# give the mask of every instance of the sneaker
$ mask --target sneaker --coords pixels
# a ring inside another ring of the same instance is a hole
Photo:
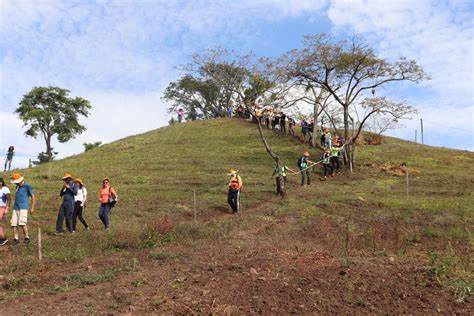
[[[65,233],[62,231],[56,231],[55,230],[54,235],[61,235]]]
[[[12,243],[10,244],[14,245],[18,245],[20,243],[18,239],[13,239]]]
[[[25,238],[24,240],[24,244],[27,245],[30,243],[30,238]]]
[[[0,246],[1,246],[5,245],[8,241],[8,238],[4,239],[0,239]]]

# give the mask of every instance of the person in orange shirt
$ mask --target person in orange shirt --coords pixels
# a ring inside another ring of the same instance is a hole
[[[109,178],[104,178],[102,186],[100,189],[100,193],[99,197],[100,201],[99,213],[99,217],[104,225],[104,226],[107,231],[110,227],[110,221],[109,217],[111,209],[115,204],[114,202],[111,202],[111,198],[116,201],[118,200],[118,196],[114,188],[110,186],[110,182]]]
[[[236,213],[240,211],[240,193],[243,183],[241,177],[236,173],[238,172],[234,169],[230,169],[228,175],[232,177],[231,178],[228,187],[229,187],[228,192],[228,202],[232,209],[232,213]]]

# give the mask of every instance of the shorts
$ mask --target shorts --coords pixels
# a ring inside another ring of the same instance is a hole
[[[14,210],[12,211],[11,224],[12,227],[22,226],[26,226],[27,224],[27,220],[28,210],[23,209],[21,210]]]
[[[0,207],[0,220],[3,220],[5,215],[6,207]]]

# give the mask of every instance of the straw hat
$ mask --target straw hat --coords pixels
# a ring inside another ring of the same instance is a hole
[[[63,180],[69,179],[73,179],[72,175],[69,173],[64,173],[64,175],[62,179]]]
[[[235,175],[237,173],[235,169],[229,169],[228,173],[229,177],[231,175]]]
[[[79,184],[83,185],[83,182],[81,178],[76,178],[75,181],[81,183]]]
[[[13,174],[13,175],[11,179],[11,183],[16,184],[21,183],[24,179],[21,174],[17,173]]]
[[[111,180],[107,177],[106,177],[102,179],[102,182],[106,181],[110,181]]]
[[[306,149],[303,153],[303,156],[308,157],[309,157],[309,153]]]

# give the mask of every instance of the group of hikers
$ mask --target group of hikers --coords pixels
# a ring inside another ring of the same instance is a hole
[[[62,200],[57,216],[54,235],[59,235],[66,232],[75,233],[78,218],[86,230],[89,230],[89,226],[85,220],[84,216],[84,212],[88,198],[87,190],[81,178],[73,179],[72,175],[65,172],[62,178],[63,184],[60,190],[59,194]],[[14,173],[11,178],[11,184],[15,184],[15,197],[11,214],[10,224],[13,229],[13,239],[10,245],[16,245],[20,243],[19,238],[19,233],[20,227],[24,235],[24,244],[28,245],[30,241],[27,225],[29,214],[33,214],[35,210],[36,199],[31,185],[24,178],[20,173]],[[110,184],[109,178],[104,178],[99,193],[99,217],[106,231],[110,229],[110,212],[117,202],[118,198],[117,192]],[[4,245],[8,243],[2,223],[8,213],[11,206],[11,201],[10,190],[1,177],[0,179],[0,246]],[[64,221],[66,226],[66,230],[64,228]]]
[[[282,192],[282,184],[286,187],[287,177],[288,173],[301,174],[301,186],[310,185],[311,183],[312,170],[316,165],[321,164],[323,168],[323,174],[320,180],[325,180],[329,177],[333,177],[340,173],[341,165],[340,160],[343,158],[345,143],[344,139],[337,134],[333,137],[328,129],[321,125],[321,127],[315,131],[320,133],[320,144],[323,149],[322,156],[315,159],[310,159],[310,154],[308,150],[304,150],[303,154],[298,160],[297,165],[299,169],[297,172],[291,169],[281,161],[277,160],[272,174],[272,178],[276,176],[276,192],[279,196]],[[295,120],[281,111],[275,111],[270,107],[261,107],[256,104],[254,122],[274,131],[283,133],[287,133],[287,121],[288,123],[288,133],[295,137],[295,128],[296,124]],[[240,207],[240,191],[242,187],[242,180],[235,169],[231,169],[228,174],[231,178],[228,187],[228,203],[231,207],[233,213],[237,213]],[[309,120],[301,119],[301,131],[300,140],[304,143],[313,143],[315,127],[314,117]],[[244,113],[240,104],[240,112],[237,109],[237,113]],[[230,107],[228,113],[228,117],[232,117]],[[236,116],[244,118],[244,116],[239,114]]]

